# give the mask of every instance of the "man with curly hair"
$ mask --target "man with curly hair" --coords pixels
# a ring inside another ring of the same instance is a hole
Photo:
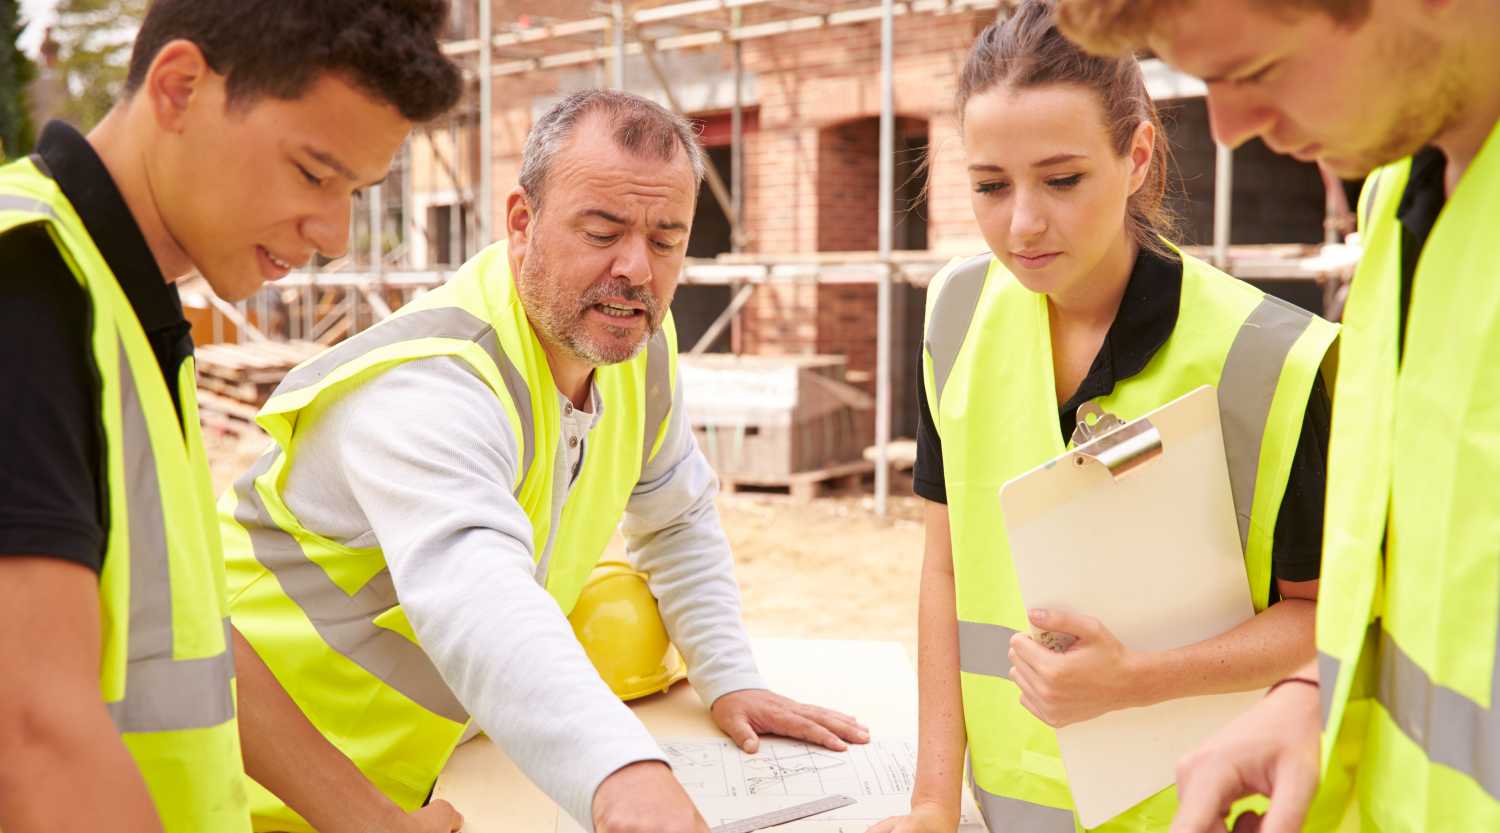
[[[1316,662],[1273,687],[1264,702],[1179,765],[1180,809],[1174,831],[1222,830],[1224,813],[1239,796],[1263,792],[1272,798],[1262,831],[1329,830],[1358,797],[1347,823],[1377,831],[1500,830],[1500,518],[1492,489],[1500,474],[1500,368],[1500,233],[1500,2],[1482,0],[1061,0],[1061,19],[1070,36],[1099,51],[1148,47],[1168,62],[1206,81],[1214,136],[1231,147],[1258,136],[1278,152],[1321,162],[1343,177],[1368,176],[1358,209],[1363,255],[1347,301],[1334,402]]]
[[[442,802],[409,814],[385,797],[307,721],[227,618],[222,557],[195,401],[192,342],[174,283],[195,272],[223,299],[241,299],[313,258],[344,253],[354,192],[383,180],[410,128],[447,110],[461,94],[460,74],[437,44],[449,5],[442,0],[157,0],[149,9],[134,45],[123,99],[87,137],[61,122],[46,127],[34,155],[0,169],[0,385],[12,399],[0,412],[0,827],[8,833],[97,830],[137,833],[242,833],[251,829],[245,770],[326,831],[453,831],[463,822]]]

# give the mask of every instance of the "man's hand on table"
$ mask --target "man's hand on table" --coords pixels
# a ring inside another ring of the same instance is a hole
[[[592,810],[595,833],[709,833],[709,828],[668,766],[660,761],[641,761],[624,766],[606,778],[595,792]]]
[[[868,729],[851,716],[825,708],[804,704],[763,689],[746,689],[721,696],[712,705],[710,711],[715,724],[743,751],[752,754],[759,749],[759,734],[777,735],[815,743],[835,751],[845,751],[848,743],[864,744],[869,741]]]

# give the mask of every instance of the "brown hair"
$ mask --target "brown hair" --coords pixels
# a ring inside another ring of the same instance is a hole
[[[1090,51],[1106,55],[1122,55],[1143,47],[1162,19],[1171,14],[1185,13],[1197,0],[1058,0],[1059,25],[1064,33]],[[1273,14],[1292,14],[1322,12],[1341,25],[1352,26],[1361,23],[1369,13],[1370,0],[1256,0],[1257,11]],[[1210,9],[1194,9],[1197,14],[1212,14]]]
[[[1142,122],[1149,121],[1156,129],[1156,141],[1145,182],[1129,200],[1127,207],[1130,234],[1141,247],[1165,256],[1171,253],[1161,238],[1174,236],[1178,222],[1166,204],[1170,183],[1170,146],[1156,108],[1147,91],[1141,70],[1134,57],[1110,58],[1091,56],[1066,39],[1057,27],[1053,0],[1026,0],[1002,23],[991,23],[978,37],[968,55],[959,77],[956,106],[961,127],[968,100],[1003,83],[1016,90],[1059,84],[1072,84],[1094,91],[1100,103],[1102,120],[1117,156],[1128,154],[1134,133]]]

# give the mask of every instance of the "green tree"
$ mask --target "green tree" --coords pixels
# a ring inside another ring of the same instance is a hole
[[[17,0],[0,0],[0,159],[14,158],[30,152],[34,143],[34,127],[31,123],[26,93],[28,85],[36,74],[36,67],[16,43],[27,24],[21,20]]]
[[[56,10],[57,20],[52,29],[53,38],[59,43],[61,66],[67,78],[70,93],[62,115],[82,130],[88,131],[107,114],[119,97],[125,77],[132,43],[145,11],[147,0],[60,0]]]

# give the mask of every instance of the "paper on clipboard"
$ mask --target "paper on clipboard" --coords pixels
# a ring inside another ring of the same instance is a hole
[[[1026,607],[1073,611],[1098,618],[1126,647],[1143,652],[1176,648],[1226,632],[1254,615],[1231,494],[1215,390],[1205,386],[1003,485],[1000,500],[1020,593]],[[1122,710],[1058,730],[1059,745],[1080,822],[1094,828],[1172,784],[1176,761],[1261,698],[1259,691],[1173,700],[1148,707]]]

